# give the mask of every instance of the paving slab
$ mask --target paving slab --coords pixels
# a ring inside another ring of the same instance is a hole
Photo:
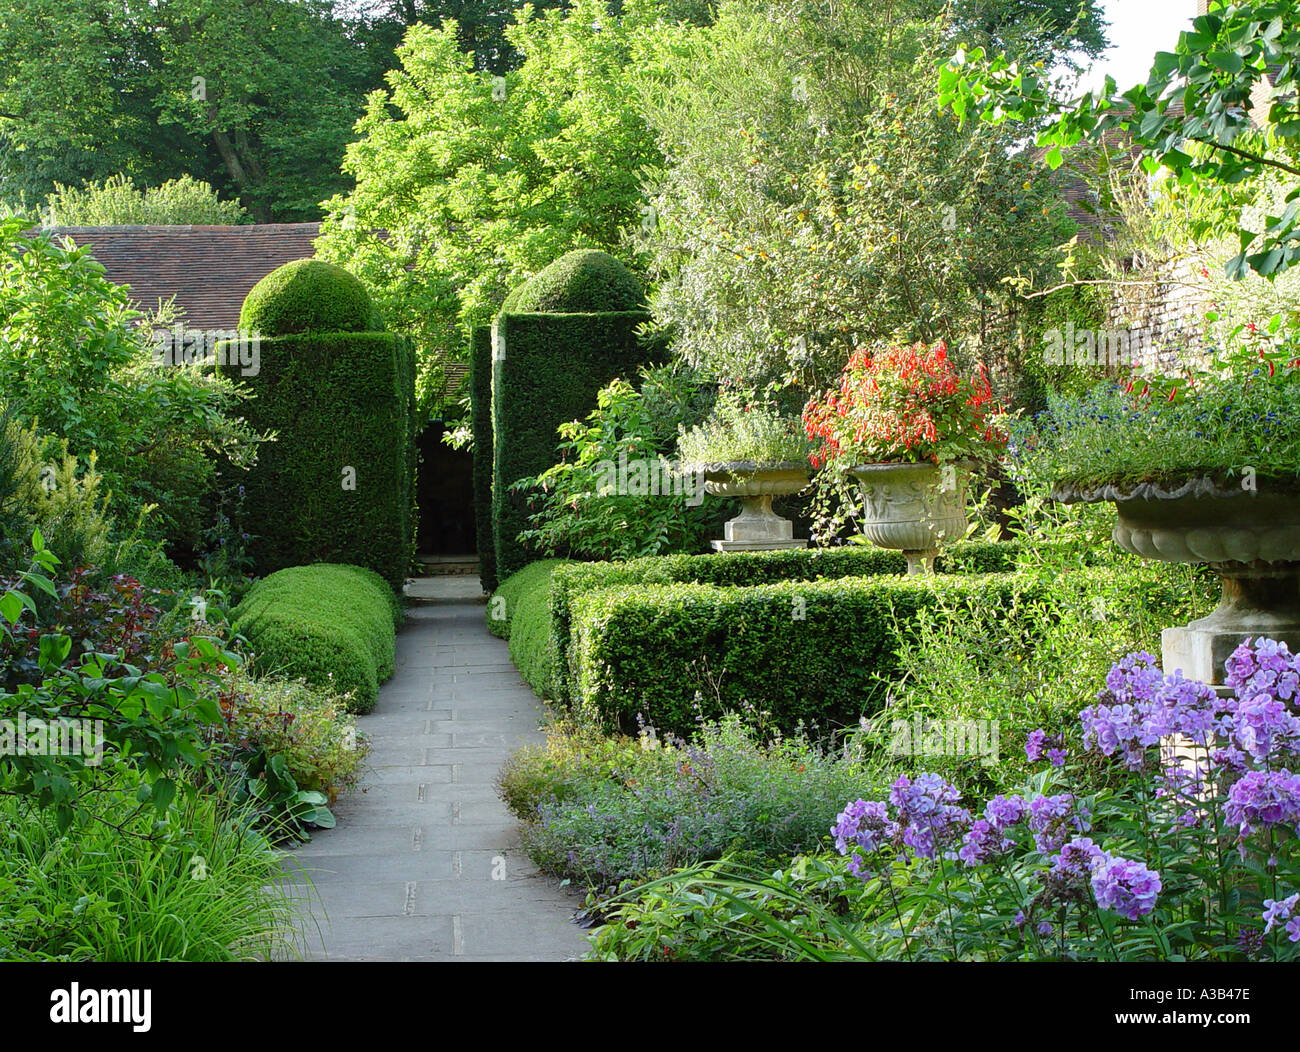
[[[538,726],[543,707],[509,662],[507,645],[485,631],[477,579],[449,576],[420,579],[406,590],[415,599],[398,639],[396,674],[381,689],[375,711],[357,721],[372,746],[363,783],[336,803],[337,828],[320,831],[285,857],[286,889],[299,904],[301,956],[311,960],[418,961],[568,961],[580,959],[589,947],[583,930],[572,919],[582,903],[577,895],[537,872],[519,846],[519,825],[496,796],[495,777],[514,748],[544,740]]]

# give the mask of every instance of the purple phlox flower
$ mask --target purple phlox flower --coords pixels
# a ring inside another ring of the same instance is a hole
[[[1064,765],[1068,755],[1065,749],[1058,748],[1054,748],[1047,751],[1047,756],[1052,766],[1058,768]]]
[[[1076,809],[1076,801],[1072,794],[1064,793],[1049,797],[1040,795],[1029,802],[1029,827],[1034,836],[1035,843],[1040,853],[1046,855],[1058,850],[1073,833],[1089,831],[1088,811],[1080,804]]]
[[[1105,852],[1093,869],[1091,883],[1098,906],[1103,909],[1112,910],[1132,921],[1152,911],[1162,886],[1159,874],[1138,861],[1121,858]]]
[[[1274,927],[1279,924],[1284,924],[1293,919],[1297,904],[1300,900],[1300,892],[1280,900],[1268,899],[1264,900],[1264,910],[1261,918],[1265,921],[1264,934],[1271,933]]]
[[[1036,928],[1037,934],[1041,937],[1048,937],[1052,935],[1053,929],[1050,923],[1045,921],[1039,923]]]
[[[1061,847],[1060,853],[1053,857],[1051,861],[1053,870],[1056,874],[1083,877],[1089,875],[1093,867],[1104,858],[1104,852],[1088,837],[1075,837],[1070,841]]]
[[[1017,927],[1023,927],[1026,922],[1026,917],[1023,910],[1018,910],[1014,918],[1014,922]]]
[[[1244,691],[1254,690],[1253,684],[1259,676],[1258,683],[1266,690],[1270,686],[1277,686],[1290,692],[1285,697],[1294,697],[1296,680],[1291,678],[1296,672],[1295,659],[1285,644],[1271,639],[1261,637],[1254,640],[1247,638],[1225,662],[1225,684],[1240,696]]]
[[[1235,743],[1257,761],[1264,761],[1284,748],[1294,752],[1296,743],[1300,740],[1300,722],[1289,710],[1285,703],[1266,692],[1260,692],[1240,699],[1230,707],[1230,716],[1224,721],[1225,729],[1230,729]]]
[[[942,853],[944,857],[956,858],[956,850],[951,846],[958,841],[971,821],[970,811],[958,806],[961,796],[960,791],[937,774],[921,773],[914,781],[902,776],[892,784],[889,801],[897,808],[897,823],[903,830],[902,841],[920,857],[934,858]]]
[[[985,808],[984,816],[995,829],[1001,832],[1022,820],[1027,811],[1027,805],[1023,798],[1017,795],[998,795],[988,801]]]
[[[873,852],[896,836],[899,827],[889,819],[887,804],[881,801],[860,800],[850,804],[838,816],[835,824],[830,831],[835,838],[835,845],[841,855],[848,854],[852,846],[867,852]]]
[[[1122,750],[1130,767],[1140,766],[1148,741],[1143,740],[1149,736],[1145,728],[1142,713],[1131,704],[1099,704],[1085,708],[1080,714],[1084,744],[1108,756]]]
[[[1282,824],[1293,825],[1300,821],[1300,777],[1286,770],[1276,771],[1249,771],[1233,784],[1229,791],[1224,813],[1228,822],[1238,825],[1240,836],[1248,836],[1264,826]]]
[[[1025,750],[1027,758],[1030,762],[1038,762],[1043,756],[1047,735],[1044,729],[1036,729],[1030,733],[1026,741]]]
[[[979,865],[1015,842],[1007,840],[987,819],[978,819],[973,823],[957,853],[959,859],[969,866]]]

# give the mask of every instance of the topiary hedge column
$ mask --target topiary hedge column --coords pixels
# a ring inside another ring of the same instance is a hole
[[[496,579],[503,581],[535,558],[515,539],[529,524],[526,498],[508,489],[517,480],[539,474],[557,462],[560,424],[586,416],[595,407],[597,392],[614,378],[631,374],[648,356],[636,332],[651,316],[643,309],[644,289],[636,277],[614,258],[602,252],[578,251],[562,256],[510,295],[492,327],[491,419],[493,535]]]
[[[240,331],[261,335],[257,373],[246,376],[236,363],[226,367],[227,374],[252,388],[255,397],[244,405],[245,416],[258,430],[278,432],[278,440],[264,446],[246,482],[245,510],[256,572],[266,574],[288,566],[324,562],[348,563],[373,569],[399,589],[412,559],[414,474],[414,363],[409,343],[384,330],[365,287],[342,268],[316,260],[298,260],[276,270],[259,282],[246,298],[240,320]]]

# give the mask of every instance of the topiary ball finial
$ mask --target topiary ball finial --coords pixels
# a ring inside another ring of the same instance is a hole
[[[501,310],[508,313],[595,313],[637,311],[645,307],[645,290],[641,281],[623,264],[607,253],[595,250],[574,250],[560,257],[510,293]]]
[[[368,292],[360,281],[340,266],[314,259],[302,259],[283,265],[261,279],[246,296],[240,315],[240,331],[255,332],[266,338],[311,332],[349,332],[370,331],[379,327],[376,312]]]

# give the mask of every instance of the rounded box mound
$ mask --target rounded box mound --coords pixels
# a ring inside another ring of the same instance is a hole
[[[245,299],[240,316],[240,330],[246,332],[257,332],[262,338],[313,332],[353,332],[382,330],[378,317],[368,292],[360,281],[340,266],[313,259],[303,259],[286,264],[273,271],[256,284]]]
[[[514,290],[505,300],[502,310],[509,313],[595,313],[637,311],[645,306],[645,290],[641,282],[627,267],[606,252],[592,250],[575,250],[560,257]]]

